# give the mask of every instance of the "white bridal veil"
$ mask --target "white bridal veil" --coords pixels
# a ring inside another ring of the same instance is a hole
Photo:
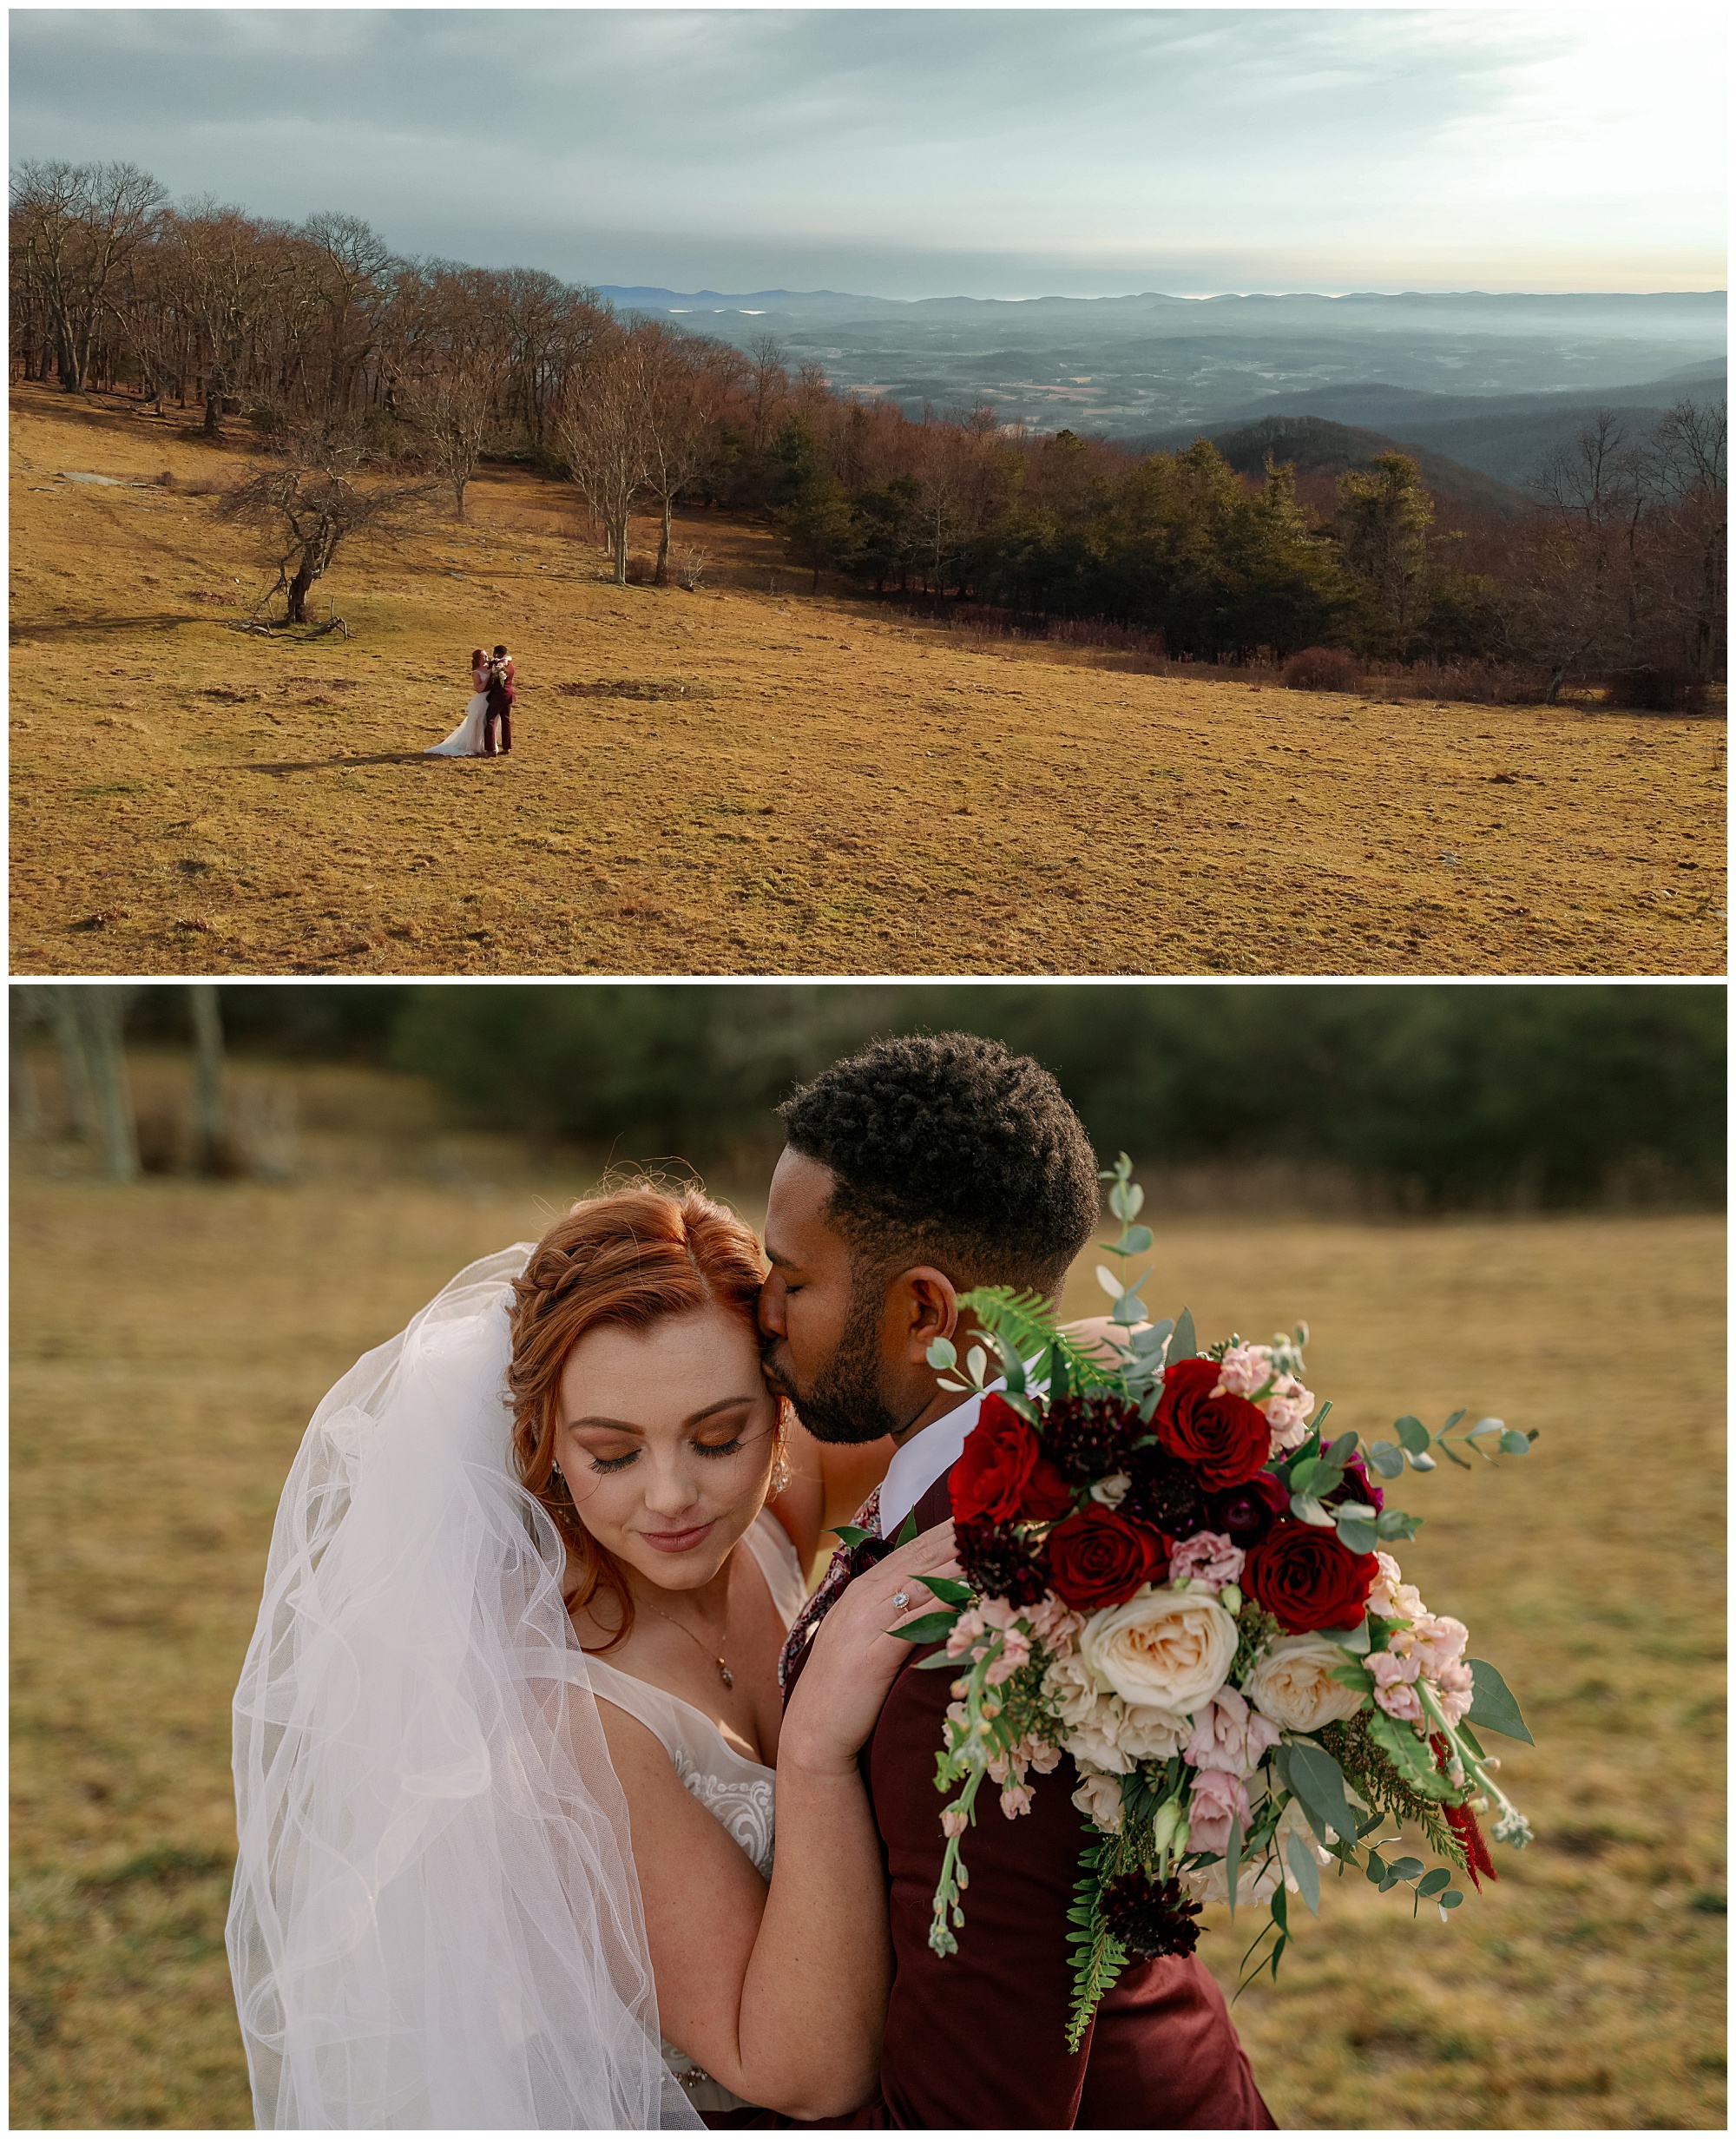
[[[233,1754],[240,1850],[227,1931],[229,1953],[260,2129],[610,2129],[700,2125],[660,2055],[655,1997],[622,1798],[559,1589],[565,1555],[551,1523],[510,1473],[505,1392],[510,1285],[529,1253],[522,1245],[469,1266],[394,1339],[362,1358],[318,1406],[291,1471],[277,1514],[260,1616],[235,1698]]]

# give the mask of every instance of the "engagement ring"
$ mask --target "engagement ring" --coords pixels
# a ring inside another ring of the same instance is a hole
[[[908,1609],[911,1601],[906,1592],[899,1591],[894,1595],[892,1601],[897,1610],[903,1611]]]

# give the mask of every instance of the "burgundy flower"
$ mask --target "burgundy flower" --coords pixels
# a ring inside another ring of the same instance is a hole
[[[1364,1619],[1367,1598],[1379,1570],[1374,1554],[1352,1554],[1330,1529],[1285,1519],[1248,1552],[1240,1586],[1292,1634],[1352,1626]]]
[[[1162,1537],[1120,1512],[1094,1503],[1051,1530],[1046,1540],[1051,1584],[1056,1596],[1075,1609],[1088,1613],[1123,1603],[1146,1583],[1161,1581],[1167,1571],[1167,1554]]]
[[[1245,1484],[1264,1467],[1270,1451],[1271,1430],[1264,1413],[1245,1398],[1227,1392],[1213,1396],[1220,1372],[1217,1363],[1207,1358],[1180,1361],[1167,1369],[1154,1422],[1160,1444],[1167,1453],[1194,1465],[1207,1489],[1225,1489]]]
[[[1005,1522],[1018,1515],[1024,1488],[1038,1459],[1041,1446],[1030,1427],[1001,1397],[993,1394],[983,1398],[978,1418],[949,1478],[954,1520]]]
[[[1282,1481],[1264,1469],[1242,1485],[1207,1496],[1205,1502],[1206,1526],[1228,1536],[1234,1544],[1246,1550],[1266,1537],[1275,1522],[1288,1511],[1290,1496]]]

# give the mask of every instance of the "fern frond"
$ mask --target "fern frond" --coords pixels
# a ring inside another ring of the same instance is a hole
[[[1123,1389],[1122,1374],[1082,1348],[1061,1330],[1055,1320],[1053,1303],[1037,1293],[1008,1287],[980,1287],[959,1297],[958,1306],[970,1312],[986,1332],[1009,1343],[1027,1361],[1053,1347],[1060,1352],[1074,1390]]]
[[[1077,2050],[1101,2000],[1128,1964],[1126,1950],[1104,1925],[1097,1905],[1103,1881],[1106,1858],[1115,1854],[1113,1846],[1091,1822],[1083,1830],[1094,1843],[1081,1854],[1082,1875],[1075,1886],[1075,1902],[1067,1915],[1075,1927],[1067,1936],[1074,1949],[1070,1963],[1074,1983],[1067,2032],[1067,2045],[1069,2054]]]

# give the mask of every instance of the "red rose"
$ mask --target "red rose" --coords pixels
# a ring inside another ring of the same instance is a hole
[[[1024,1490],[1019,1510],[1021,1519],[1037,1521],[1054,1521],[1069,1514],[1074,1504],[1075,1489],[1069,1485],[1058,1466],[1046,1456],[1039,1455]]]
[[[976,1424],[969,1435],[950,1479],[952,1511],[956,1521],[1009,1521],[1019,1515],[1022,1495],[1039,1457],[1039,1444],[1029,1425],[998,1395],[983,1398]]]
[[[1145,1583],[1161,1580],[1168,1569],[1164,1541],[1159,1534],[1107,1507],[1094,1503],[1051,1530],[1046,1542],[1050,1570],[1050,1585],[1057,1596],[1077,1611],[1091,1612],[1123,1603]]]
[[[1220,1375],[1218,1364],[1206,1358],[1179,1361],[1166,1370],[1154,1421],[1159,1443],[1165,1451],[1193,1466],[1202,1486],[1220,1491],[1245,1484],[1264,1467],[1271,1451],[1271,1429],[1264,1414],[1244,1397],[1227,1392],[1212,1395]]]
[[[1285,1520],[1247,1553],[1240,1585],[1292,1634],[1360,1624],[1365,1616],[1366,1600],[1378,1572],[1376,1555],[1350,1552],[1331,1529]]]

